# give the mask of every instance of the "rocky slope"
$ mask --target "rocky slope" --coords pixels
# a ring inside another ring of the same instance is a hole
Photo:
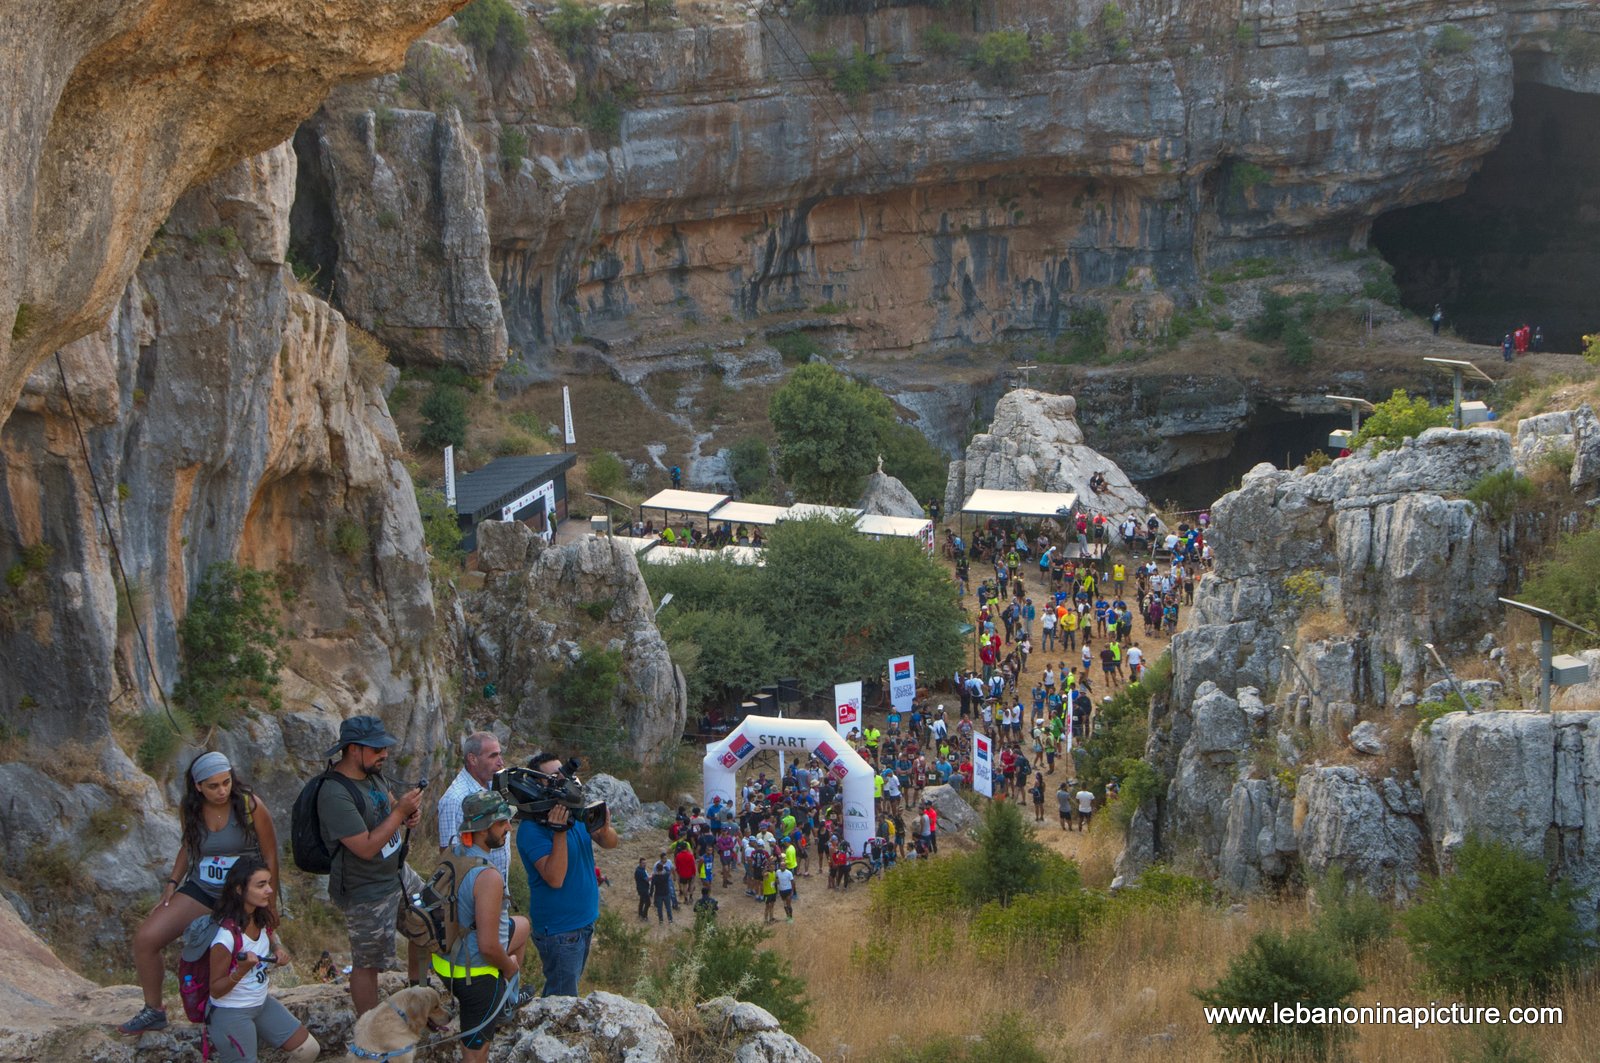
[[[1153,859],[1178,859],[1241,893],[1283,882],[1297,869],[1314,876],[1336,864],[1375,892],[1402,899],[1415,895],[1426,872],[1443,867],[1468,833],[1494,837],[1548,860],[1600,904],[1600,851],[1582,837],[1599,822],[1585,782],[1600,768],[1600,713],[1567,711],[1550,718],[1516,710],[1518,675],[1493,633],[1500,623],[1496,597],[1511,587],[1515,556],[1549,534],[1551,522],[1530,511],[1499,519],[1462,496],[1485,476],[1514,468],[1511,438],[1501,431],[1431,429],[1392,452],[1346,457],[1317,472],[1259,467],[1212,508],[1217,569],[1199,586],[1191,624],[1173,639],[1173,690],[1153,705],[1147,757],[1168,780],[1164,794],[1137,812],[1120,868],[1131,874]],[[1445,699],[1449,687],[1427,658],[1427,642],[1449,660],[1489,654],[1501,678],[1468,680],[1464,685],[1490,711],[1452,714],[1418,728],[1417,705]]]
[[[315,160],[324,211],[306,213],[296,235],[329,276],[388,277],[339,304],[370,329],[420,327],[386,319],[373,287],[401,290],[416,247],[442,245],[453,273],[466,246],[449,233],[483,230],[513,349],[536,363],[547,346],[638,316],[668,328],[806,306],[825,308],[845,346],[878,351],[1062,330],[1085,305],[1116,300],[1129,330],[1154,333],[1214,265],[1242,256],[1363,247],[1372,217],[1395,207],[1454,194],[1508,128],[1513,84],[1519,78],[1593,92],[1595,79],[1570,55],[1590,27],[1579,4],[1507,0],[1466,6],[1426,0],[1376,6],[1351,0],[1124,6],[1125,27],[1110,27],[1090,0],[1047,6],[1019,0],[967,14],[904,6],[812,23],[762,4],[711,24],[644,30],[619,8],[595,37],[560,50],[538,32],[522,61],[497,67],[442,28],[412,51],[405,76],[339,92],[298,142]],[[1027,32],[1033,54],[1013,75],[985,80],[926,46],[933,26],[961,37],[1004,28]],[[850,54],[856,48],[881,58],[889,79],[854,99],[836,94],[805,56]],[[460,330],[464,364],[482,366],[475,337],[494,325],[461,304],[447,306],[427,328]],[[458,195],[463,144],[451,130],[457,107],[482,164],[484,219],[470,218],[479,194]],[[388,202],[408,225],[348,224]],[[391,188],[432,191],[428,203],[393,198]],[[369,192],[362,176],[401,174]]]

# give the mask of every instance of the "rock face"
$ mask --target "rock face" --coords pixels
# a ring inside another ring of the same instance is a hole
[[[1471,829],[1500,834],[1496,819],[1477,815],[1496,801],[1455,768],[1476,756],[1511,780],[1539,776],[1550,789],[1552,751],[1561,741],[1578,750],[1586,733],[1563,723],[1559,743],[1545,717],[1543,732],[1524,742],[1509,737],[1538,727],[1527,714],[1489,713],[1471,719],[1507,718],[1503,732],[1456,713],[1435,723],[1433,739],[1409,738],[1415,702],[1443,696],[1420,646],[1432,641],[1443,654],[1475,652],[1483,623],[1509,576],[1504,554],[1518,548],[1517,517],[1500,524],[1460,496],[1486,475],[1513,467],[1511,439],[1502,432],[1431,429],[1390,452],[1343,458],[1314,473],[1259,467],[1211,508],[1217,567],[1198,587],[1190,625],[1174,637],[1171,697],[1153,707],[1148,757],[1171,781],[1163,800],[1140,812],[1119,872],[1130,873],[1153,858],[1185,860],[1241,893],[1282,881],[1297,865],[1314,875],[1336,864],[1372,891],[1400,899],[1415,895],[1424,874],[1442,859],[1441,831]],[[1581,875],[1600,876],[1600,861],[1574,841],[1575,861],[1589,861]],[[1475,693],[1490,705],[1501,685],[1477,680]],[[1540,836],[1556,815],[1549,800],[1532,831]],[[1276,689],[1275,705],[1264,703],[1257,691]],[[1480,803],[1450,805],[1449,792]],[[1404,760],[1413,744],[1418,771]]]
[[[856,505],[866,513],[902,517],[922,517],[926,516],[922,505],[900,480],[881,471],[874,471],[869,477],[861,498]]]
[[[1575,410],[1550,412],[1523,419],[1518,425],[1514,455],[1518,470],[1526,475],[1536,472],[1545,461],[1571,461],[1569,482],[1574,491],[1600,484],[1600,421],[1591,405],[1586,403]]]
[[[427,109],[461,108],[485,164],[493,263],[513,347],[527,355],[636,314],[679,323],[824,305],[856,349],[891,349],[1083,330],[1089,308],[1115,304],[1114,330],[1158,336],[1178,302],[1191,302],[1206,269],[1241,256],[1364,244],[1372,218],[1389,209],[1454,194],[1509,127],[1514,80],[1523,78],[1595,91],[1553,52],[1556,32],[1591,33],[1578,8],[1548,0],[1500,0],[1467,8],[1422,2],[1381,9],[1355,1],[1253,0],[1241,6],[1183,5],[1132,10],[1122,55],[1097,43],[1075,55],[1065,45],[1080,30],[1098,43],[1099,4],[1009,5],[978,29],[1021,28],[1043,46],[1011,86],[990,86],[922,44],[930,26],[965,35],[975,28],[962,13],[904,6],[813,22],[757,20],[604,35],[582,64],[570,61],[537,33],[523,62],[496,72],[442,29],[413,52],[406,77],[342,94],[332,111]],[[864,49],[888,62],[895,76],[841,120],[837,99],[796,56]],[[622,102],[614,123],[575,122],[602,92]],[[1428,43],[1448,27],[1469,42],[1446,55]],[[399,235],[361,250],[383,258],[408,239]]]
[[[545,548],[524,525],[490,531],[491,537],[522,539],[524,564],[489,573],[484,590],[464,594],[468,636],[480,668],[497,688],[501,714],[516,732],[560,735],[562,727],[577,727],[592,749],[613,742],[617,752],[644,763],[680,740],[687,714],[686,686],[654,622],[653,607],[633,553],[603,537],[589,536],[564,546]],[[584,652],[613,651],[621,655],[621,681],[607,711],[586,712],[582,707],[559,704],[554,686],[566,669],[578,664]],[[517,557],[518,551],[501,543],[495,547],[496,557]],[[493,522],[479,525],[481,535]]]
[[[217,562],[233,561],[277,576],[284,627],[283,711],[226,721],[208,742],[226,751],[283,823],[290,799],[334,739],[340,718],[360,711],[382,715],[424,772],[443,733],[442,671],[434,662],[436,615],[416,498],[381,391],[382,363],[351,349],[342,318],[321,300],[299,290],[285,261],[296,160],[286,144],[233,167],[182,197],[104,327],[61,350],[66,390],[53,362],[34,373],[0,437],[0,562],[7,568],[27,557],[23,582],[0,593],[0,717],[8,731],[53,747],[79,742],[94,771],[149,784],[113,743],[156,715],[181,678],[178,627],[204,574]],[[128,900],[151,889],[175,852],[170,815],[160,794],[128,805],[130,846],[118,874],[96,874],[96,882]],[[102,804],[77,788],[51,829],[83,831]],[[39,833],[21,816],[8,837],[33,840]],[[95,492],[115,542],[114,558]],[[123,596],[119,564],[133,593]]]
[[[957,514],[968,497],[979,488],[1077,493],[1081,510],[1116,517],[1145,510],[1149,503],[1114,463],[1086,445],[1075,418],[1076,402],[1072,396],[1048,394],[1020,388],[1001,397],[988,432],[972,437],[963,460],[951,463],[945,498],[946,513]],[[1095,472],[1104,473],[1108,486],[1104,492],[1093,491],[1088,483]]]
[[[88,0],[15,12],[0,31],[0,67],[7,71],[0,107],[12,118],[0,161],[0,322],[0,425],[9,414],[32,367],[53,351],[102,327],[117,306],[151,238],[186,189],[286,139],[336,82],[397,68],[409,41],[457,7],[461,0],[275,0],[246,7],[148,0]]]

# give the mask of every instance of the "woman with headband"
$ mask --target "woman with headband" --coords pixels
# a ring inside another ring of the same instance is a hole
[[[186,774],[188,784],[179,811],[182,841],[160,899],[134,934],[132,950],[138,979],[144,995],[144,1008],[117,1029],[130,1036],[165,1028],[169,1024],[161,997],[165,969],[162,953],[196,919],[213,911],[230,868],[245,854],[260,858],[269,872],[274,896],[278,889],[278,844],[270,813],[237,779],[225,754],[206,751],[192,761]]]

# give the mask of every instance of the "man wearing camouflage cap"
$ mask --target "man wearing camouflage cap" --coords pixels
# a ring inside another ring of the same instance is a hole
[[[459,839],[449,850],[456,859],[477,859],[477,863],[461,876],[457,894],[456,920],[464,933],[449,957],[433,956],[433,966],[459,1003],[461,1031],[471,1031],[462,1040],[462,1059],[468,1063],[482,1063],[488,1059],[489,1046],[496,1024],[511,1017],[516,1002],[500,1000],[509,991],[508,980],[520,974],[523,956],[531,935],[527,917],[509,915],[502,875],[491,861],[491,854],[506,847],[513,811],[499,791],[474,792],[462,799]],[[480,933],[480,928],[497,928],[493,933]]]

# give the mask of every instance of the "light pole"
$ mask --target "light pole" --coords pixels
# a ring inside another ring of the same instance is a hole
[[[1463,415],[1463,403],[1464,377],[1470,373],[1475,379],[1491,383],[1495,382],[1474,363],[1466,360],[1431,357],[1424,357],[1423,361],[1452,375],[1453,383],[1453,408],[1452,423],[1457,430],[1464,428]],[[1479,414],[1483,413],[1482,405],[1478,403]]]

